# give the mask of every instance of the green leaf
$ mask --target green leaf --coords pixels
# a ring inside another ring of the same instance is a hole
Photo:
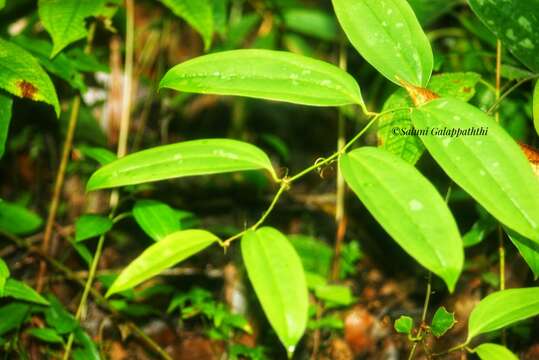
[[[537,49],[539,49],[539,36],[536,31],[539,26],[539,3],[535,1],[510,0],[498,1],[468,0],[472,9],[481,20],[511,52],[524,64],[535,72],[539,72],[539,57],[537,57]]]
[[[403,334],[411,334],[414,324],[413,319],[409,316],[401,315],[394,323],[394,327],[397,332]]]
[[[446,310],[445,307],[439,307],[435,313],[431,323],[430,329],[433,335],[437,337],[441,337],[456,324],[454,313],[451,313]]]
[[[294,351],[306,328],[308,315],[308,294],[304,271],[299,257],[293,247],[285,236],[275,229],[270,227],[264,227],[255,231],[249,230],[243,237],[241,241],[242,256],[244,261],[248,276],[265,313],[271,325],[290,356]]]
[[[484,343],[475,348],[472,352],[477,353],[477,354],[481,360],[518,360],[518,357],[508,349],[501,345],[490,343]]]
[[[321,285],[315,287],[314,290],[316,297],[320,299],[336,305],[345,306],[352,304],[354,300],[351,290],[348,286],[338,285]]]
[[[1,159],[5,151],[6,142],[8,137],[8,133],[11,119],[12,111],[12,105],[13,101],[12,98],[6,95],[2,92],[0,92],[0,159]]]
[[[174,14],[188,22],[203,38],[205,50],[209,49],[211,45],[214,30],[213,11],[213,7],[210,0],[160,0],[164,5],[171,9]]]
[[[49,77],[32,55],[17,45],[0,38],[0,87],[13,95],[23,98],[27,98],[36,101],[41,101],[53,106],[58,117],[60,113],[60,107],[55,88]]]
[[[539,279],[539,245],[535,242],[529,240],[515,232],[508,229],[505,229],[508,236],[512,242],[517,248],[519,252],[532,271],[534,275],[535,280]]]
[[[534,126],[537,134],[539,135],[539,81],[536,81],[534,89],[533,98],[533,116]]]
[[[6,280],[3,295],[0,297],[11,297],[16,299],[34,303],[42,305],[49,305],[49,302],[33,289],[24,283],[11,278]]]
[[[337,24],[332,16],[325,12],[320,10],[307,8],[292,8],[284,11],[283,16],[286,27],[290,30],[324,40],[329,41],[334,41],[337,37],[338,31]]]
[[[57,298],[51,295],[48,298],[50,306],[46,309],[45,314],[45,319],[47,324],[52,327],[60,334],[67,334],[71,332],[79,326],[78,322],[72,314],[67,311]]]
[[[48,343],[53,343],[62,344],[64,343],[63,339],[54,329],[48,328],[32,328],[28,330],[28,334],[41,340]]]
[[[498,224],[494,219],[489,216],[489,217],[482,218],[475,222],[472,226],[469,231],[464,234],[463,239],[463,243],[465,248],[470,247],[476,245],[480,243],[491,233],[497,228]]]
[[[85,20],[89,17],[99,15],[104,7],[105,0],[39,0],[38,5],[38,10],[40,19],[44,27],[50,35],[53,41],[53,48],[50,57],[54,57],[67,46],[76,41],[85,38],[88,34],[86,27]]]
[[[326,279],[329,275],[333,256],[334,253],[332,248],[323,241],[306,235],[295,234],[297,235],[288,235],[288,238],[300,257],[303,266],[305,270],[322,276]]]
[[[5,201],[0,198],[0,231],[1,231],[17,235],[23,235],[34,232],[41,226],[42,222],[41,218],[34,213],[19,205]]]
[[[430,153],[447,174],[456,183],[467,192],[492,215],[506,226],[539,243],[539,183],[527,159],[517,144],[504,129],[482,111],[460,100],[449,98],[440,98],[412,111],[412,122],[417,129],[451,129],[488,128],[488,134],[484,136],[461,136],[457,137],[425,135],[420,137]]]
[[[105,148],[97,147],[83,146],[77,149],[86,157],[90,158],[96,161],[101,165],[106,165],[118,159],[117,158],[116,154]]]
[[[13,302],[6,305],[0,307],[0,319],[3,319],[0,322],[0,336],[5,334],[10,331],[17,328],[23,324],[26,319],[30,309],[30,306],[24,303]]]
[[[6,281],[10,276],[10,272],[8,267],[4,260],[0,257],[0,297],[3,296],[5,287]]]
[[[0,10],[4,8],[5,6],[6,0],[0,0]]]
[[[152,200],[140,200],[135,203],[133,210],[133,215],[136,221],[146,234],[156,241],[158,241],[164,238],[171,233],[181,230],[180,221],[175,211],[171,207],[164,203]]]
[[[504,290],[493,293],[489,295],[478,303],[471,313],[468,322],[468,333],[467,342],[478,335],[494,331],[513,324],[517,322],[534,316],[539,315],[539,286],[532,288],[524,288]]]
[[[106,217],[94,214],[86,214],[77,219],[75,226],[75,241],[80,242],[91,238],[100,236],[108,232],[112,228],[113,224],[112,220]]]
[[[160,241],[150,246],[124,269],[109,289],[106,295],[107,297],[111,295],[133,287],[154,276],[204,249],[219,240],[215,235],[203,230],[186,230],[176,232],[169,235]]]
[[[340,168],[347,183],[374,217],[396,242],[410,255],[422,265],[443,279],[452,293],[462,269],[464,256],[462,241],[454,219],[443,199],[431,183],[413,166],[394,155],[382,149],[369,147],[362,147],[342,156],[340,162]]]
[[[359,53],[374,67],[387,78],[398,85],[402,85],[401,80],[416,86],[425,87],[429,81],[433,68],[433,56],[430,44],[419,23],[412,9],[406,0],[391,0],[387,1],[371,0],[333,0],[333,5],[338,19],[349,40]]]
[[[100,353],[96,345],[89,336],[82,328],[79,327],[74,330],[75,340],[81,347],[77,348],[73,353],[73,360],[101,360]]]
[[[175,66],[167,72],[161,81],[160,88],[169,88],[180,91],[208,94],[229,95],[234,95],[289,102],[298,104],[318,106],[336,106],[354,104],[364,106],[359,87],[352,76],[332,64],[295,54],[281,51],[248,49],[222,52],[198,57]]]
[[[449,12],[458,4],[458,0],[408,0],[416,15],[421,24],[424,26],[431,24],[443,15]]]
[[[260,149],[250,144],[230,139],[207,139],[203,140],[196,140],[161,146],[131,154],[104,166],[94,173],[89,180],[87,186],[87,191],[149,182],[154,181],[190,176],[214,174],[248,170],[265,169],[269,171],[273,178],[277,178],[268,156]]]
[[[418,136],[414,135],[403,135],[400,133],[395,133],[395,128],[400,129],[410,129],[414,126],[412,126],[410,110],[405,108],[410,108],[414,106],[412,100],[404,88],[399,88],[385,101],[382,111],[387,111],[393,109],[402,109],[381,116],[378,122],[378,140],[381,147],[413,164],[417,162],[423,153],[425,148]],[[479,74],[471,72],[463,72],[459,73],[446,73],[432,76],[427,88],[442,97],[452,97],[467,101],[471,99],[475,94],[475,88],[481,77]]]

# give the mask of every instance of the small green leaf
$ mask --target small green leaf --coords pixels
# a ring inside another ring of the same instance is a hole
[[[512,242],[517,248],[519,252],[534,274],[534,278],[536,281],[539,277],[539,244],[535,242],[529,240],[523,237],[517,233],[508,229],[504,229]]]
[[[177,214],[171,207],[164,203],[152,200],[140,200],[136,202],[132,212],[136,221],[146,234],[156,241],[158,241],[164,238],[171,233],[181,230],[180,222]]]
[[[503,1],[467,0],[475,14],[479,17],[486,27],[494,33],[499,40],[523,63],[529,68],[539,73],[539,57],[537,57],[537,50],[539,47],[539,36],[536,31],[539,26],[539,17],[535,15],[539,14],[539,3],[534,1],[510,0]]]
[[[539,81],[536,81],[534,89],[533,98],[533,114],[534,126],[537,134],[539,135]]]
[[[443,336],[444,334],[454,326],[456,322],[454,314],[449,312],[443,307],[439,307],[435,313],[430,326],[431,331],[434,336],[439,337]]]
[[[378,148],[362,147],[342,156],[340,162],[340,168],[347,183],[352,189],[374,217],[402,248],[422,265],[442,278],[452,293],[462,269],[464,256],[462,242],[454,219],[443,199],[431,183],[413,166],[387,151]]]
[[[320,275],[325,278],[329,276],[333,255],[334,253],[332,248],[324,241],[305,235],[296,234],[287,236],[292,245],[293,245],[301,260],[306,273],[308,271]]]
[[[209,49],[211,45],[214,30],[213,11],[213,7],[210,0],[159,0],[176,15],[182,18],[198,32],[203,38],[205,50]]]
[[[169,235],[160,241],[150,246],[140,255],[127,266],[123,270],[109,289],[106,295],[107,297],[113,294],[132,288],[150,278],[157,275],[164,270],[201,251],[219,240],[215,235],[203,230],[186,230],[176,232]]]
[[[471,313],[468,322],[468,333],[467,342],[478,335],[494,331],[531,317],[539,315],[539,286],[532,288],[524,288],[504,290],[493,293],[489,295],[478,303]]]
[[[260,169],[267,169],[275,180],[277,177],[268,156],[260,149],[250,144],[230,139],[207,139],[203,140],[196,140],[161,146],[131,154],[106,165],[94,173],[89,180],[87,186],[87,191],[121,186],[138,184],[148,182],[189,176],[204,175]]]
[[[0,87],[13,95],[23,98],[27,98],[31,100],[44,102],[53,106],[58,117],[60,113],[60,107],[55,88],[49,77],[32,55],[17,45],[0,38]]]
[[[101,165],[106,165],[118,159],[117,158],[116,154],[105,148],[97,147],[83,146],[78,149],[83,155],[96,161]]]
[[[480,110],[460,100],[449,98],[440,98],[412,111],[412,122],[417,129],[461,129],[478,128],[489,129],[486,136],[460,136],[456,137],[424,135],[420,137],[430,153],[446,173],[450,177],[476,200],[491,214],[506,226],[539,243],[539,182],[523,152],[509,134],[490,117]]]
[[[54,296],[50,295],[48,298],[50,306],[46,309],[45,314],[45,319],[47,324],[52,327],[60,334],[67,334],[71,332],[79,326],[78,322],[72,314],[66,310],[60,301]]]
[[[16,299],[34,303],[42,305],[49,305],[49,302],[33,289],[24,283],[11,278],[8,278],[6,281],[3,294],[1,297],[11,297]]]
[[[112,228],[113,224],[112,220],[106,217],[94,214],[86,214],[77,219],[75,226],[75,241],[80,242],[91,238],[100,236],[108,232]]]
[[[17,235],[23,235],[34,232],[41,226],[42,222],[41,218],[34,213],[19,205],[12,203],[0,199],[0,231],[1,231]]]
[[[323,40],[332,41],[337,38],[338,30],[337,24],[334,17],[323,11],[315,9],[305,8],[291,8],[285,10],[283,14],[284,21],[287,29]]]
[[[53,48],[50,57],[54,57],[67,46],[76,41],[85,38],[88,34],[86,27],[85,20],[90,17],[99,15],[103,11],[105,4],[105,0],[39,0],[38,5],[38,10],[40,19],[44,27],[50,35],[53,41]]]
[[[11,97],[8,96],[2,92],[0,92],[0,159],[1,159],[5,151],[6,142],[8,137],[8,133],[11,119],[12,111],[12,105],[13,101]]]
[[[481,360],[518,360],[518,357],[507,348],[501,345],[490,343],[484,343],[475,348],[472,352],[477,354]]]
[[[430,44],[407,0],[392,0],[388,1],[372,0],[333,0],[333,5],[338,19],[349,40],[359,53],[374,67],[387,78],[398,85],[402,85],[400,80],[419,87],[425,87],[429,81],[433,68],[433,56]]]
[[[488,216],[480,219],[473,224],[469,231],[464,234],[463,239],[463,243],[465,248],[470,247],[476,245],[480,243],[491,233],[496,230],[498,224],[492,217]]]
[[[397,332],[403,334],[411,334],[412,328],[413,330],[414,323],[413,319],[409,316],[401,315],[394,323],[394,327]]]
[[[76,342],[82,347],[77,348],[73,353],[73,360],[101,360],[100,353],[96,345],[92,340],[88,334],[81,328],[77,327],[74,331],[75,338]]]
[[[354,300],[351,290],[348,286],[338,285],[321,285],[315,287],[314,290],[316,297],[320,299],[336,305],[345,306],[352,304]]]
[[[244,261],[248,276],[265,313],[271,325],[290,356],[294,351],[306,328],[308,315],[308,294],[304,271],[299,257],[287,238],[274,228],[264,227],[255,231],[249,230],[243,237],[241,241],[242,256]]]
[[[30,309],[30,305],[23,303],[13,302],[0,307],[0,319],[3,319],[0,322],[0,337],[10,331],[19,327],[23,324],[26,319]]]
[[[160,82],[160,88],[168,88],[180,91],[206,94],[233,95],[287,102],[306,105],[321,106],[338,106],[352,104],[363,105],[360,89],[353,77],[334,65],[321,61],[287,52],[267,50],[247,49],[222,52],[198,57],[175,66],[167,72]]]
[[[4,293],[4,289],[6,281],[10,276],[10,272],[8,267],[4,260],[0,257],[0,298]]]
[[[48,328],[32,328],[28,330],[28,334],[45,342],[49,343],[53,343],[62,344],[64,343],[63,339],[54,329]]]

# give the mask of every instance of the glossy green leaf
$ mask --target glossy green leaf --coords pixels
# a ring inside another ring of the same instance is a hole
[[[213,34],[214,25],[213,12],[213,7],[210,0],[159,0],[176,15],[182,18],[194,28],[203,38],[205,49],[208,50],[211,45]]]
[[[318,106],[335,106],[355,104],[363,105],[360,89],[353,77],[334,65],[321,61],[295,54],[280,51],[247,49],[221,52],[195,58],[175,66],[167,72],[161,81],[160,88],[169,88],[180,91],[208,94],[229,95],[234,95],[289,102],[298,104]]]
[[[362,147],[342,156],[340,162],[340,168],[347,183],[374,217],[396,242],[410,255],[426,268],[442,278],[452,293],[462,269],[464,256],[462,241],[454,219],[443,199],[431,183],[413,166],[396,156],[382,149],[369,147]]]
[[[524,288],[504,290],[493,293],[489,295],[479,302],[471,312],[468,322],[468,341],[478,335],[494,331],[531,317],[539,315],[539,286],[532,288]]]
[[[387,111],[393,109],[401,109],[396,111],[388,113],[380,117],[378,121],[378,136],[379,146],[413,164],[417,162],[423,153],[425,148],[418,136],[414,135],[405,135],[402,130],[407,130],[412,128],[411,116],[409,108],[414,106],[412,100],[404,88],[399,88],[385,101],[382,111]],[[467,101],[471,99],[475,94],[475,88],[481,77],[479,74],[471,72],[464,72],[460,73],[447,73],[435,75],[431,79],[427,88],[442,97],[452,97]]]
[[[535,242],[529,240],[515,232],[508,229],[506,229],[506,232],[511,241],[517,248],[519,252],[532,271],[534,276],[535,280],[539,279],[539,244]]]
[[[46,309],[45,314],[45,319],[47,324],[52,327],[60,334],[67,334],[73,331],[79,326],[78,322],[74,316],[68,311],[64,307],[60,301],[54,296],[50,295],[48,298],[50,306]]]
[[[106,165],[94,173],[89,180],[87,186],[87,191],[149,182],[154,181],[190,176],[214,174],[248,170],[265,169],[269,171],[273,178],[277,178],[268,156],[260,149],[250,144],[230,139],[207,139],[203,140],[196,140],[161,146],[131,154]]]
[[[309,8],[292,8],[284,11],[283,16],[287,29],[328,41],[334,41],[337,37],[338,31],[337,24],[334,17],[323,11]]]
[[[0,257],[0,298],[2,295],[3,297],[6,280],[10,277],[10,272],[8,267],[4,260]]]
[[[164,203],[152,200],[140,200],[136,202],[132,212],[136,221],[146,234],[156,241],[158,241],[164,238],[171,233],[181,230],[180,222],[177,214],[171,207]]]
[[[432,320],[431,324],[430,329],[433,335],[437,337],[441,337],[454,326],[456,322],[454,314],[449,312],[443,307],[439,307],[435,313]]]
[[[75,241],[80,242],[91,238],[100,236],[108,232],[112,228],[113,224],[112,220],[107,217],[102,216],[94,214],[86,214],[77,219],[75,226]]]
[[[407,0],[332,0],[338,20],[351,43],[366,60],[389,80],[399,85],[402,80],[418,87],[425,87],[429,81],[433,68],[433,56],[430,44]]]
[[[39,229],[42,223],[41,219],[38,215],[19,205],[5,201],[0,198],[0,231],[1,231],[17,235],[23,235],[31,233]]]
[[[537,51],[539,48],[539,36],[536,30],[539,26],[539,2],[535,0],[496,0],[492,1],[476,0],[468,0],[472,9],[481,20],[511,52],[523,63],[528,67],[536,72],[539,72],[539,57],[537,57]]]
[[[154,276],[193,255],[201,251],[219,240],[215,235],[203,230],[187,230],[175,232],[169,235],[163,239],[150,246],[124,269],[117,278],[107,292],[107,296],[132,288],[146,280]]]
[[[13,101],[12,98],[6,95],[2,92],[0,92],[0,159],[1,159],[5,151],[6,142],[8,137],[8,133],[11,119],[12,111],[12,105]]]
[[[501,345],[490,343],[484,343],[475,348],[472,352],[477,354],[481,360],[518,360],[518,357],[507,348]]]
[[[539,243],[539,182],[524,154],[509,134],[490,117],[480,110],[460,100],[449,98],[440,98],[412,111],[412,122],[417,129],[440,129],[447,128],[451,129],[488,128],[488,134],[484,136],[420,136],[428,151],[451,178],[474,198],[492,215],[506,226]]]
[[[28,330],[28,334],[45,342],[49,343],[53,343],[62,344],[64,343],[63,339],[54,329],[48,328],[32,328]]]
[[[88,35],[85,20],[90,17],[99,15],[104,8],[106,0],[39,0],[38,5],[38,10],[40,19],[44,27],[50,35],[53,41],[53,47],[50,55],[51,59],[67,46],[76,41],[84,38]]]
[[[354,299],[350,287],[341,285],[322,285],[314,287],[314,291],[316,297],[327,302],[331,305],[347,306],[353,303]]]
[[[394,327],[397,332],[403,334],[411,334],[414,324],[413,320],[410,316],[406,316],[402,315],[394,322]]]
[[[85,146],[78,148],[82,154],[86,157],[90,158],[96,161],[101,165],[106,165],[112,162],[117,159],[116,154],[105,148]]]
[[[270,323],[290,356],[294,351],[306,328],[308,315],[308,294],[304,271],[299,257],[287,238],[274,228],[264,227],[255,231],[249,230],[243,237],[241,241],[242,256],[244,261],[248,276],[265,313]]]
[[[49,77],[41,67],[36,59],[30,53],[13,43],[0,38],[0,87],[13,95],[23,98],[27,98],[36,101],[41,101],[53,106],[58,117],[60,113],[60,107],[55,88]]]
[[[536,81],[534,89],[533,98],[533,116],[534,126],[537,134],[539,135],[539,81]]]
[[[0,336],[6,334],[6,333],[19,327],[23,324],[29,314],[30,306],[24,303],[13,302],[0,307],[0,319],[3,319],[0,322]]]
[[[12,278],[8,278],[6,281],[2,297],[9,297],[24,301],[31,302],[42,305],[47,305],[50,303],[40,295],[33,289],[24,283],[16,280]]]

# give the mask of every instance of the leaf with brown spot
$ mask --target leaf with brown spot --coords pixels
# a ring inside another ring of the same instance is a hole
[[[61,112],[55,88],[51,80],[35,58],[25,50],[13,43],[0,38],[0,87],[10,93],[16,96],[33,100],[44,102],[53,106],[57,115]]]
[[[519,143],[520,146],[522,150],[528,159],[536,174],[539,178],[539,150],[536,149],[528,145],[521,143]]]

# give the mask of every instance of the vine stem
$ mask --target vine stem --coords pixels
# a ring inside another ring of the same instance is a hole
[[[119,158],[125,156],[127,152],[127,143],[129,131],[130,117],[133,68],[134,40],[134,21],[135,13],[134,0],[125,0],[126,10],[126,47],[124,73],[123,96],[120,130],[117,153]],[[99,238],[83,293],[76,313],[76,319],[80,320],[85,311],[88,297],[91,290],[104,245],[105,236],[103,233]],[[109,216],[112,220],[119,201],[119,192],[116,190],[111,193],[110,200],[110,206],[112,210]],[[74,339],[74,333],[71,332],[66,345],[63,360],[68,360]]]
[[[78,120],[81,102],[81,95],[77,94],[72,102],[66,137],[64,142],[60,164],[56,175],[53,193],[51,200],[41,248],[44,254],[49,254],[52,235],[65,178],[66,171],[70,153],[72,148],[74,136]],[[45,284],[44,280],[47,270],[47,264],[45,260],[40,260],[36,284],[36,288],[37,292],[42,292]],[[95,32],[95,22],[92,22],[90,26],[86,45],[84,52],[87,54],[91,53],[93,40]]]
[[[424,326],[426,323],[426,318],[430,301],[432,290],[432,274],[430,271],[428,274],[427,287],[422,313],[421,319],[421,323],[416,337],[421,338],[423,331]],[[412,360],[414,358],[418,343],[418,341],[415,341],[409,354],[408,360]]]

